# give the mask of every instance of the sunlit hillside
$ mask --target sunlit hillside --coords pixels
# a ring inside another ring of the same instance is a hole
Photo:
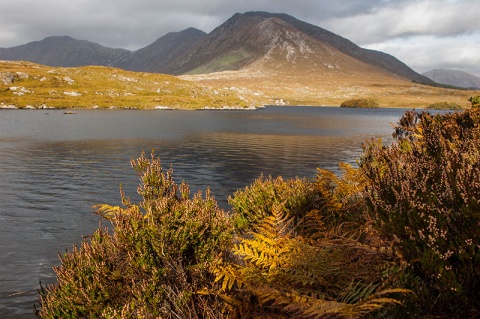
[[[468,98],[479,93],[474,91],[443,88],[420,84],[380,72],[364,64],[351,65],[354,69],[344,70],[336,64],[326,64],[321,72],[313,60],[299,59],[294,63],[287,64],[279,62],[274,59],[267,59],[255,63],[241,70],[235,71],[228,71],[206,74],[184,75],[179,78],[196,82],[197,84],[215,87],[222,87],[238,93],[250,103],[280,104],[295,105],[319,105],[338,106],[343,102],[350,99],[366,98],[375,100],[382,107],[424,108],[433,103],[442,103],[457,104],[466,109],[470,105]],[[313,68],[317,68],[317,72],[311,72]]]
[[[51,107],[60,108],[135,108],[142,109],[165,108],[197,109],[206,107],[213,108],[220,108],[224,106],[235,107],[247,107],[246,102],[238,98],[235,92],[220,90],[203,86],[168,75],[148,73],[130,72],[114,68],[93,66],[89,67],[63,68],[44,66],[28,62],[20,62],[0,61],[0,108],[47,108]]]

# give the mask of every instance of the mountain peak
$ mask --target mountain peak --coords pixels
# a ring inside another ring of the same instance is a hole
[[[75,41],[81,41],[66,35],[62,35],[64,36],[50,36],[43,39],[42,41],[49,42],[56,42]]]

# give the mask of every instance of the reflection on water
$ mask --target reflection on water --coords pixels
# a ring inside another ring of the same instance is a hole
[[[166,169],[173,165],[175,180],[187,180],[194,192],[209,187],[223,208],[228,209],[227,197],[236,190],[245,187],[261,174],[288,177],[303,176],[313,179],[317,167],[336,169],[338,161],[354,163],[361,151],[361,142],[373,136],[382,137],[388,142],[392,131],[389,123],[396,122],[404,110],[372,110],[295,107],[272,107],[257,112],[172,111],[80,111],[73,115],[66,115],[61,111],[0,111],[0,223],[0,317],[21,318],[32,318],[32,306],[36,299],[35,290],[40,279],[43,283],[54,283],[53,265],[58,263],[57,253],[71,249],[72,244],[81,242],[82,235],[93,233],[101,220],[91,212],[91,205],[99,203],[119,204],[119,184],[133,200],[138,200],[135,189],[139,179],[129,165],[130,159],[138,157],[143,150],[149,153],[153,148]]]

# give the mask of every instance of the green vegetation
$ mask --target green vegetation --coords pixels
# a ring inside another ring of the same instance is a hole
[[[457,103],[451,102],[438,102],[436,103],[428,104],[427,109],[440,110],[462,110],[463,108],[459,105]]]
[[[471,102],[472,108],[480,108],[480,95],[475,95],[477,96],[470,97],[469,100]]]
[[[376,221],[376,227],[381,237],[392,243],[401,263],[406,265],[400,277],[401,285],[414,290],[417,297],[410,305],[418,315],[438,314],[448,318],[471,318],[479,315],[480,299],[480,246],[480,232],[478,226],[480,222],[480,113],[478,109],[471,109],[464,112],[433,116],[428,113],[406,112],[396,130],[396,143],[387,148],[375,142],[367,144],[361,162],[362,169],[369,181],[366,192],[367,205]]]
[[[49,107],[62,108],[108,108],[112,107],[125,108],[151,109],[157,106],[162,107],[196,109],[206,107],[247,107],[246,103],[230,91],[203,87],[187,81],[181,80],[176,77],[162,74],[131,72],[113,68],[101,67],[55,68],[24,62],[10,62],[2,61],[0,65],[0,106],[12,105],[18,108],[45,108]]]
[[[377,108],[379,107],[378,103],[371,99],[367,99],[364,98],[360,99],[354,99],[348,100],[344,102],[340,105],[340,107],[353,108]]]
[[[172,171],[164,172],[157,158],[148,159],[142,155],[139,159],[131,161],[132,166],[139,174],[141,182],[138,191],[144,200],[138,204],[133,204],[122,194],[122,206],[97,205],[97,213],[111,221],[114,228],[112,234],[102,227],[78,248],[61,256],[61,266],[55,269],[59,285],[41,289],[41,311],[37,314],[43,318],[215,318],[217,309],[221,308],[220,300],[214,296],[200,293],[200,289],[214,289],[214,276],[208,271],[217,256],[226,249],[231,240],[232,232],[229,216],[217,206],[216,202],[207,190],[204,198],[200,192],[191,197],[187,184],[176,185],[172,178]]]
[[[473,108],[466,111],[433,116],[428,113],[406,112],[395,129],[395,142],[387,147],[379,141],[366,142],[357,168],[341,163],[342,176],[319,168],[316,180],[261,177],[249,186],[230,197],[231,212],[221,211],[208,191],[191,196],[186,183],[176,184],[172,179],[172,171],[164,172],[153,154],[150,159],[143,155],[130,163],[140,176],[139,193],[144,200],[135,205],[122,193],[122,206],[98,205],[96,212],[112,223],[113,231],[101,228],[78,248],[61,256],[61,265],[55,268],[59,284],[41,288],[40,308],[35,314],[40,318],[370,318],[472,318],[480,316],[480,232],[478,228],[480,221],[480,110]]]
[[[233,52],[225,53],[203,65],[197,68],[186,73],[187,74],[201,74],[215,72],[230,70],[234,70],[243,64],[251,57],[249,53],[245,51],[235,51]]]

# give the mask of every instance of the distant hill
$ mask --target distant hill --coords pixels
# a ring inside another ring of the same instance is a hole
[[[382,52],[364,49],[344,38],[317,26],[304,22],[285,14],[275,14],[264,12],[248,12],[244,14],[236,14],[208,34],[193,28],[167,34],[148,46],[134,52],[121,49],[111,49],[92,42],[78,40],[68,37],[53,37],[19,46],[0,50],[0,60],[24,60],[47,65],[68,67],[90,65],[113,66],[135,71],[157,72],[177,75],[197,73],[206,73],[229,70],[240,70],[252,64],[274,59],[276,62],[270,67],[281,68],[299,67],[301,61],[308,66],[309,72],[321,72],[325,70],[345,72],[362,68],[411,81],[426,83],[433,83],[430,79],[417,73],[396,58]]]
[[[458,70],[446,69],[435,69],[430,71],[423,73],[423,75],[429,78],[438,83],[459,87],[473,89],[480,89],[480,77],[471,74],[463,71]]]
[[[5,48],[0,51],[0,60],[8,60],[27,61],[52,66],[70,67],[91,65],[106,66],[110,66],[120,59],[129,55],[130,51],[123,49],[114,49],[106,47],[84,40],[79,40],[66,36],[52,36],[41,40],[10,48]]]
[[[171,63],[180,56],[187,52],[199,41],[206,36],[206,33],[194,28],[189,28],[179,32],[172,32],[165,35],[146,47],[132,53],[128,56],[119,61],[114,64],[117,67],[128,70],[149,72],[166,73],[174,73],[175,70],[171,70]]]

